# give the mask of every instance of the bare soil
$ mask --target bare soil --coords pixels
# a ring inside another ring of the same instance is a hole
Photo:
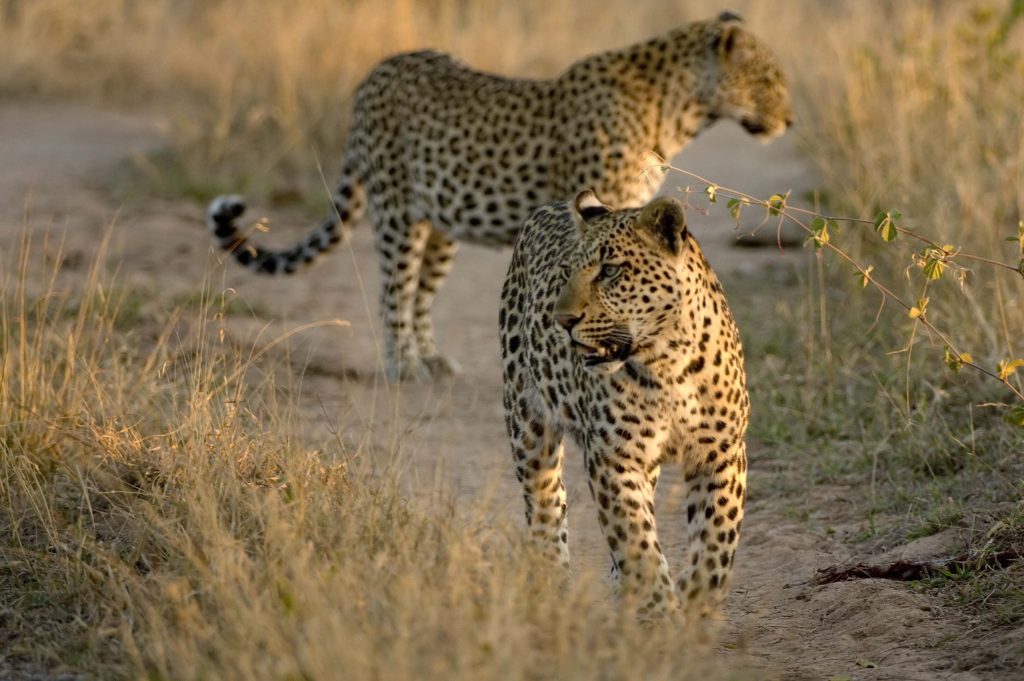
[[[153,294],[147,305],[169,305],[170,300],[195,294],[207,279],[215,290],[232,288],[257,314],[229,318],[229,332],[244,344],[263,344],[300,325],[337,318],[348,321],[348,327],[321,326],[294,336],[288,356],[311,444],[330,442],[336,433],[348,447],[402,469],[405,482],[422,499],[450,497],[461,503],[481,505],[494,517],[519,519],[523,504],[512,473],[502,419],[496,306],[509,253],[464,246],[435,313],[441,347],[461,364],[462,372],[451,380],[389,387],[379,371],[376,316],[378,281],[370,228],[361,229],[350,246],[313,270],[287,279],[259,278],[213,254],[203,221],[203,206],[183,201],[145,200],[119,206],[102,185],[114,165],[162,146],[161,129],[153,120],[70,105],[0,101],[0,279],[9,280],[12,258],[24,229],[66,235],[66,267],[88,267],[109,224],[115,223],[110,251],[125,281]],[[761,671],[766,679],[982,679],[971,671],[961,671],[945,643],[968,625],[901,581],[869,579],[814,586],[816,571],[839,563],[949,555],[958,538],[949,532],[874,556],[855,538],[865,522],[856,512],[867,492],[858,488],[804,486],[788,462],[771,449],[753,443],[749,508],[721,651]],[[789,137],[762,147],[733,125],[721,124],[692,145],[675,163],[697,173],[761,197],[793,188],[793,197],[807,196],[817,180]],[[805,263],[802,249],[735,248],[738,233],[728,215],[703,216],[694,208],[689,221],[726,286],[740,277],[777,277]],[[603,570],[608,561],[578,456],[568,459],[573,554],[577,564]],[[681,557],[681,518],[671,469],[659,487],[660,528],[671,557]],[[311,223],[306,216],[275,210],[267,243],[288,243]],[[667,192],[689,183],[699,192],[701,185],[673,174],[666,183]],[[695,207],[707,205],[700,194],[690,198]]]

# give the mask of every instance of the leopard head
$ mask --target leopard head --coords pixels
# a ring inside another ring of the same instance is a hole
[[[673,198],[658,197],[643,208],[615,211],[600,202],[589,190],[577,197],[571,208],[580,236],[578,245],[570,260],[568,279],[562,287],[553,309],[553,321],[565,329],[574,351],[578,353],[587,368],[602,373],[616,372],[631,358],[651,348],[670,325],[680,306],[687,252],[691,247],[682,205]]]
[[[708,49],[713,67],[709,70],[714,81],[709,97],[711,116],[736,120],[747,132],[766,142],[784,133],[792,123],[792,115],[788,82],[776,57],[766,45],[747,29],[740,18],[731,12],[723,12],[709,27]]]

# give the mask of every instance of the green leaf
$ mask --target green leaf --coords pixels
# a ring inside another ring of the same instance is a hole
[[[918,300],[916,305],[911,307],[909,314],[910,319],[916,319],[924,315],[930,298],[925,297]]]
[[[1010,407],[1004,416],[1004,420],[1012,425],[1024,428],[1024,404],[1018,404]]]
[[[820,248],[829,242],[829,226],[824,218],[818,216],[813,219],[810,225],[811,233],[810,240],[813,240],[815,247]]]
[[[963,367],[965,363],[973,362],[973,357],[968,353],[964,353],[956,354],[947,347],[945,350],[945,361],[948,367],[955,372],[959,372]]]
[[[1018,235],[1006,237],[1006,241],[1017,243],[1021,255],[1024,256],[1024,220],[1020,220],[1018,224]],[[1024,264],[1024,260],[1022,260],[1022,264]]]
[[[891,242],[897,238],[898,234],[898,221],[903,217],[899,211],[893,210],[886,212],[880,212],[876,217],[874,225],[877,232],[879,232],[884,241]]]
[[[859,271],[853,276],[857,276],[861,278],[861,282],[862,288],[866,288],[871,281],[871,274],[873,270],[873,266],[869,265],[863,271]]]
[[[717,202],[717,185],[708,185],[705,190],[706,195],[708,196],[709,202],[713,204]]]
[[[749,205],[749,200],[746,198],[738,199],[734,198],[729,200],[727,203],[730,213],[734,219],[738,222],[740,217],[742,206]]]
[[[930,280],[935,280],[940,279],[947,266],[947,264],[943,260],[928,256],[925,260],[923,268],[926,279]]]
[[[768,200],[769,207],[768,210],[770,216],[778,216],[785,206],[785,197],[779,194],[773,194]]]

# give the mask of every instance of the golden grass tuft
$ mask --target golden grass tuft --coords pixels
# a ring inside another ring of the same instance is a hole
[[[897,209],[905,216],[907,226],[941,244],[1010,265],[1024,267],[1024,250],[1008,241],[1024,216],[1024,129],[1020,114],[1020,94],[1024,89],[1024,3],[1014,0],[1002,3],[906,3],[876,6],[866,2],[849,8],[844,20],[825,29],[820,38],[834,58],[819,71],[805,137],[810,155],[823,170],[835,211],[873,219],[878,211]],[[912,266],[911,255],[924,245],[902,242],[886,248],[869,228],[863,228],[864,239],[846,239],[843,244],[886,276],[909,301],[929,297],[936,323],[958,345],[991,368],[1006,358],[1024,356],[1024,275],[980,262],[965,262],[969,269],[963,286],[950,274],[928,285],[920,268]],[[941,376],[941,346],[923,350],[934,364],[929,381]],[[874,313],[875,296],[856,296],[853,301],[864,306],[863,319]],[[866,26],[874,16],[871,33],[851,42],[850,26]]]
[[[307,450],[293,433],[289,395],[273,383],[273,363],[239,360],[244,353],[220,341],[218,308],[209,301],[160,313],[144,324],[121,328],[117,280],[107,274],[102,252],[84,283],[57,269],[41,287],[33,275],[61,257],[35,258],[26,239],[19,273],[3,287],[0,314],[0,510],[0,602],[4,603],[5,669],[38,672],[72,670],[103,678],[201,679],[370,679],[696,678],[714,667],[709,651],[675,628],[642,629],[611,600],[600,578],[583,573],[569,586],[526,549],[517,526],[485,519],[485,508],[457,507],[442,497],[431,500],[430,511],[402,496],[395,474],[338,445],[325,450]]]

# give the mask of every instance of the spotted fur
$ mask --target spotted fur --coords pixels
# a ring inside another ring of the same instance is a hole
[[[375,227],[381,270],[386,369],[393,376],[423,376],[450,371],[453,365],[437,351],[430,316],[433,299],[450,268],[458,240],[499,247],[511,245],[525,219],[538,206],[592,187],[603,199],[620,206],[641,206],[655,194],[659,183],[644,176],[652,152],[669,159],[718,118],[734,118],[752,134],[767,139],[782,133],[791,122],[787,83],[773,54],[731,13],[723,13],[718,19],[693,23],[643,43],[585,58],[551,80],[512,79],[474,71],[443,54],[427,51],[397,55],[376,66],[356,91],[353,119],[332,212],[320,227],[291,249],[275,252],[252,244],[237,224],[245,206],[240,196],[221,196],[210,205],[207,221],[220,246],[231,251],[240,263],[265,274],[291,273],[344,241],[364,210]]]
[[[635,599],[642,618],[658,618],[677,611],[705,613],[718,607],[731,573],[743,517],[747,463],[744,439],[750,410],[740,340],[721,286],[687,227],[680,202],[662,196],[641,209],[611,210],[586,191],[573,203],[556,203],[539,209],[527,222],[515,246],[502,294],[499,316],[504,373],[504,407],[517,475],[523,486],[529,535],[554,562],[569,566],[566,492],[562,481],[563,441],[571,436],[582,450],[591,490],[623,593]],[[663,463],[683,465],[689,546],[680,572],[673,577],[657,536],[654,509],[655,486]]]

